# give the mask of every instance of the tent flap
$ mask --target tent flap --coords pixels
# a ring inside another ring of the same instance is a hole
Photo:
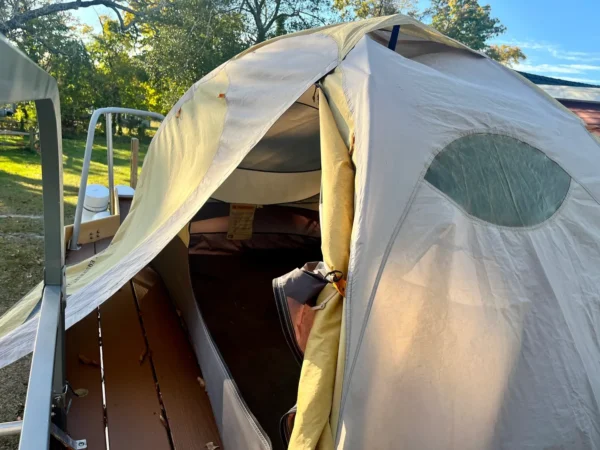
[[[312,85],[337,65],[338,47],[333,39],[318,33],[280,40],[221,66],[193,86],[173,108],[161,125],[149,148],[129,214],[107,249],[89,260],[67,269],[67,326],[71,326],[95,309],[153,259],[191,219],[208,199],[225,181],[283,113]],[[31,315],[41,297],[41,286],[29,294],[0,321],[0,329],[6,333],[0,339],[0,368],[32,351],[37,327],[38,314]],[[301,193],[303,199],[315,194],[314,188]]]
[[[327,302],[325,308],[317,312],[305,351],[299,386],[297,412],[289,449],[296,450],[305,450],[317,448],[325,450],[333,449],[333,436],[330,424],[330,414],[332,410],[343,309],[343,298],[332,285],[327,285],[317,299],[317,305]],[[349,256],[349,248],[353,217],[354,187],[354,171],[348,150],[337,128],[326,98],[321,94],[319,108],[320,120],[322,171],[321,233],[322,239],[322,249],[324,260],[331,270],[339,270],[346,275]]]

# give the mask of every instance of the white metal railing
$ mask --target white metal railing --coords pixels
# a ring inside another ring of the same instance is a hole
[[[35,101],[36,105],[40,135],[44,220],[44,288],[31,368],[23,421],[18,427],[13,422],[0,427],[6,432],[21,434],[19,450],[43,450],[49,448],[51,432],[55,429],[61,434],[66,427],[64,363],[65,329],[64,323],[65,299],[65,281],[64,277],[65,255],[63,218],[62,149],[59,94],[56,81],[0,35],[0,103],[14,103],[24,101]],[[77,441],[78,448],[85,448],[85,441]]]
[[[160,114],[152,112],[134,109],[115,107],[108,107],[95,110],[92,115],[89,123],[83,164],[73,229],[73,234],[69,246],[70,251],[80,249],[77,243],[79,237],[85,197],[95,133],[97,122],[102,114],[106,114],[107,163],[108,167],[108,184],[110,196],[114,191],[114,176],[112,118],[112,114],[125,114],[146,117],[151,117],[156,119],[163,120],[164,116]],[[114,205],[112,201],[110,203],[110,212],[114,214]]]

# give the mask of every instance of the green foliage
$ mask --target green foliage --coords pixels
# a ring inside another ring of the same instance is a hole
[[[16,105],[15,111],[13,115],[10,120],[19,123],[19,131],[25,131],[30,129],[36,126],[37,115],[36,113],[35,104],[32,102],[25,102]]]
[[[487,45],[489,40],[502,34],[506,31],[506,27],[500,23],[500,19],[492,17],[490,5],[480,5],[478,0],[432,0],[430,8],[425,13],[431,17],[431,25],[442,33],[464,44],[473,49],[482,51],[492,58],[510,65],[526,58],[522,50],[517,47],[505,45]]]
[[[526,59],[526,56],[520,48],[516,46],[504,45],[491,45],[485,49],[485,53],[491,58],[500,62],[510,67],[514,64]]]
[[[34,61],[56,78],[61,96],[61,110],[64,126],[71,127],[88,115],[92,97],[93,89],[90,82],[94,70],[78,30],[72,26],[70,16],[63,14],[56,14],[35,19],[29,22],[25,28],[12,31],[7,37],[11,40]]]
[[[117,22],[104,17],[102,30],[101,34],[91,36],[91,40],[87,46],[90,58],[95,70],[92,78],[95,89],[92,103],[94,107],[113,106],[123,106],[145,110],[152,109],[156,106],[157,100],[149,88],[147,72],[139,56],[139,50],[135,35],[132,31],[121,33]],[[120,122],[116,122],[118,127]]]
[[[142,32],[139,42],[139,60],[145,69],[148,77],[147,92],[153,96],[152,104],[148,106],[164,113],[168,111],[187,89],[209,72],[247,47],[244,37],[245,25],[241,14],[229,1],[209,2],[202,0],[178,0],[177,8],[167,9],[152,22],[142,27]]]
[[[418,15],[418,0],[333,0],[333,7],[339,11],[344,19],[352,19],[357,18],[362,19],[372,17],[392,15],[399,13],[414,16]]]
[[[285,17],[278,17],[276,21],[276,26],[274,34],[275,36],[279,36],[287,34],[287,31],[285,25]]]
[[[432,0],[430,9],[431,15],[431,25],[445,35],[465,44],[475,50],[482,50],[486,48],[486,41],[504,33],[507,29],[501,24],[499,19],[491,17],[491,8],[488,4],[483,6],[479,5],[478,0]]]
[[[332,13],[330,0],[235,0],[234,3],[243,15],[245,25],[251,39],[247,43],[251,44],[263,42],[267,39],[289,32],[293,32],[324,25],[336,21],[337,17]]]
[[[98,34],[90,26],[81,26],[66,12],[37,17],[8,32],[8,38],[58,80],[64,130],[68,136],[84,130],[92,109],[107,106],[121,106],[166,113],[187,89],[209,72],[254,43],[295,31],[338,21],[400,13],[419,16],[418,0],[170,0],[161,8],[158,0],[131,0],[122,3],[132,10],[117,19],[101,17],[102,29]],[[488,41],[504,32],[505,28],[497,18],[492,17],[490,6],[480,5],[477,0],[431,0],[430,7],[423,13],[439,31],[508,65],[516,63],[526,57],[519,48],[503,45],[489,45]],[[53,4],[56,0],[0,0],[0,21],[45,5]],[[145,123],[137,119],[116,115],[116,134],[121,134],[125,128],[138,130],[138,134],[144,134]],[[18,120],[24,130],[36,119],[33,107],[21,105],[17,110]],[[154,12],[141,20],[134,13],[149,10]]]

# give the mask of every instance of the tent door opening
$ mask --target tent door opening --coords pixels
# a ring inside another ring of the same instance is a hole
[[[300,373],[300,366],[290,348],[283,332],[273,293],[272,283],[274,279],[310,261],[321,261],[318,211],[288,206],[266,206],[256,210],[254,221],[254,232],[251,239],[236,241],[227,239],[227,224],[230,205],[223,203],[208,203],[201,211],[191,226],[189,263],[194,293],[206,325],[248,408],[269,437],[274,449],[284,449],[279,434],[279,420],[295,404]]]
[[[190,224],[189,263],[193,289],[204,323],[239,394],[274,449],[285,449],[280,434],[280,420],[296,402],[301,367],[297,356],[290,347],[290,337],[284,334],[291,327],[281,322],[273,290],[273,280],[309,262],[322,260],[319,215],[321,168],[319,113],[315,86],[311,87],[278,119],[230,176],[196,215]]]

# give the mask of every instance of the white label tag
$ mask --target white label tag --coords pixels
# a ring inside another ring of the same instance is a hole
[[[230,211],[227,238],[229,240],[246,240],[251,238],[253,230],[253,221],[256,208],[256,205],[234,204],[230,204]]]

